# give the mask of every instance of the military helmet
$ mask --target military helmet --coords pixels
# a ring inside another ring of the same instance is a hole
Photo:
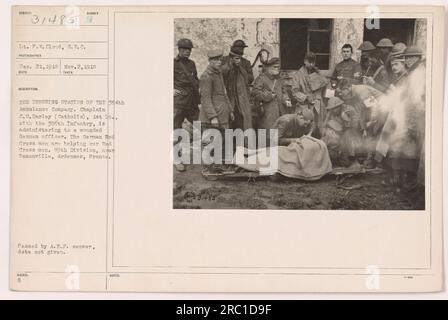
[[[327,110],[333,109],[345,103],[344,102],[344,101],[338,97],[331,97],[328,102],[327,105]]]
[[[376,46],[382,48],[382,47],[391,48],[394,46],[391,40],[387,38],[384,38],[382,39],[378,42]]]
[[[420,47],[413,45],[415,46],[410,46],[405,49],[403,53],[404,56],[421,56],[423,55],[423,51],[420,48]]]
[[[369,41],[365,41],[359,46],[358,50],[363,51],[371,51],[376,49],[376,47],[372,44],[373,43]]]
[[[248,47],[243,40],[239,39],[239,40],[234,41],[232,46],[235,47],[239,47],[244,48]]]
[[[393,47],[391,51],[391,55],[398,55],[403,53],[406,48],[406,46],[404,43],[400,42],[397,42]]]
[[[390,59],[390,63],[393,63],[397,61],[404,62],[405,60],[403,55],[401,54],[396,54],[398,55],[391,56]]]
[[[193,48],[193,44],[191,40],[186,38],[181,38],[183,39],[180,39],[177,43],[178,48],[186,48],[190,49]]]

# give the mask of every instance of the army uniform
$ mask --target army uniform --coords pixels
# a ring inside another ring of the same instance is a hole
[[[259,120],[259,129],[271,129],[275,121],[282,115],[290,113],[294,113],[295,109],[294,107],[286,107],[286,100],[290,97],[286,91],[286,87],[283,80],[280,76],[273,77],[266,72],[258,76],[254,83],[252,92],[255,102],[263,108],[263,114]],[[272,58],[267,62],[267,66],[280,63],[278,58]]]
[[[241,57],[241,67],[246,71],[247,75],[247,85],[249,86],[254,80],[254,76],[252,68],[250,61],[243,57]],[[231,48],[232,49],[237,49],[239,48],[243,52],[244,48],[248,47],[244,42],[243,40],[235,40]],[[223,58],[223,62],[224,64],[228,64],[230,59],[230,56],[226,56],[224,57]]]
[[[414,186],[417,183],[424,185],[424,174],[425,170],[424,159],[425,105],[425,89],[424,78],[426,71],[425,65],[422,59],[423,53],[421,49],[416,46],[410,46],[404,50],[403,55],[405,58],[410,57],[420,57],[420,59],[413,65],[408,68],[406,73],[400,84],[404,91],[402,97],[418,97],[418,99],[406,99],[398,106],[391,110],[385,123],[376,149],[377,153],[375,157],[378,162],[386,158],[384,162],[385,166],[388,171],[390,180],[385,182],[403,185],[405,188]],[[421,81],[422,85],[417,87],[410,84]],[[402,125],[396,126],[399,121]],[[394,112],[399,109],[401,112]]]
[[[361,144],[361,140],[359,128],[360,119],[357,110],[352,106],[344,104],[344,101],[336,97],[332,97],[328,102],[327,108],[328,112],[325,127],[325,132],[322,139],[327,146],[333,166],[349,166],[352,159],[356,157],[359,151]],[[341,108],[340,112],[334,112],[333,110],[338,107]]]
[[[379,41],[376,46],[376,47],[380,49],[383,48],[390,48],[391,51],[393,47],[394,46],[391,40],[387,38],[384,38],[380,40]],[[391,53],[390,51],[387,55],[384,55],[381,59],[384,65],[387,66],[387,61],[389,60]],[[390,72],[390,70],[387,71]]]
[[[272,127],[278,130],[278,145],[283,146],[287,146],[294,140],[310,133],[312,128],[312,124],[308,125],[302,125],[299,123],[298,114],[285,114],[277,119]],[[314,121],[314,115],[312,111],[307,109],[302,112],[303,119]]]
[[[200,78],[201,101],[200,120],[203,124],[210,126],[212,118],[217,118],[219,123],[219,127],[224,129],[229,128],[230,115],[233,111],[232,106],[229,100],[221,71],[213,68],[209,65]],[[210,59],[220,54],[219,50],[211,50],[208,54]]]
[[[399,86],[404,81],[407,74],[408,73],[404,65],[404,69],[399,73],[394,73],[392,72],[389,77],[390,82],[392,88],[395,87]],[[393,62],[398,61],[402,63],[403,65],[405,64],[405,60],[404,56],[400,55],[395,55],[391,56],[390,61],[391,67]]]
[[[231,124],[232,129],[240,129],[245,130],[253,128],[252,123],[252,111],[248,81],[249,74],[242,64],[237,65],[236,67],[230,59],[223,63],[221,70],[229,99],[232,105],[232,109],[234,110],[234,119]],[[232,47],[230,53],[231,56],[236,56],[242,58],[243,48],[237,47]]]
[[[233,108],[228,97],[221,69],[216,69],[210,63],[200,78],[201,102],[201,107],[199,117],[202,125],[203,133],[203,140],[206,145],[208,142],[207,130],[212,128],[220,131],[222,139],[222,151],[223,161],[230,160],[225,158],[225,130],[230,128],[231,113],[233,115]],[[206,53],[210,59],[222,58],[222,50],[210,50]],[[208,170],[223,170],[219,166],[224,163],[214,163],[218,165],[218,167],[204,167]],[[212,120],[216,118],[218,120],[218,124],[213,124]]]
[[[320,138],[323,126],[326,115],[326,111],[324,107],[323,90],[329,82],[325,77],[321,75],[320,71],[315,67],[309,71],[304,64],[297,72],[293,72],[291,93],[294,99],[297,100],[297,104],[301,110],[306,109],[312,110],[315,117],[314,121],[315,129],[313,133],[313,137]]]
[[[347,59],[349,60],[344,60],[336,65],[332,77],[333,80],[348,79],[350,84],[360,84],[361,80],[361,75],[362,71],[361,67],[359,63],[352,59]]]
[[[174,96],[174,129],[178,128],[182,128],[182,124],[185,119],[192,122],[198,119],[199,110],[198,105],[200,103],[199,88],[199,79],[198,79],[196,66],[193,60],[177,56],[174,60],[174,89],[178,90],[180,93]],[[181,39],[178,43],[178,47],[192,48],[192,42],[188,39]]]
[[[368,77],[372,77],[374,81],[375,82],[369,86],[371,86],[376,89],[382,92],[386,92],[389,86],[389,74],[386,69],[384,65],[381,63],[378,64],[370,67],[363,76]]]
[[[364,76],[368,73],[370,69],[369,64],[368,57],[370,53],[376,50],[376,47],[369,41],[364,41],[358,48],[361,52],[361,57],[360,64],[362,71],[362,76]]]
[[[241,67],[246,71],[247,75],[247,88],[249,88],[249,85],[254,81],[254,77],[250,61],[243,57],[241,57]],[[226,56],[224,57],[223,58],[223,63],[225,64],[229,64],[230,60],[230,56]]]
[[[394,83],[396,80],[396,76],[393,74],[392,69],[392,63],[391,65],[392,60],[402,55],[405,49],[406,49],[406,45],[402,42],[398,42],[393,46],[389,56],[385,64],[386,69],[389,75],[389,82]]]

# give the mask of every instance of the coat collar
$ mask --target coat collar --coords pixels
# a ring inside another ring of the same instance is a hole
[[[189,60],[189,58],[181,58],[178,54],[175,58],[176,61],[184,61],[185,62]]]
[[[214,68],[209,64],[207,67],[207,71],[211,73],[218,74],[222,73],[221,72],[220,70]]]
[[[274,76],[268,73],[268,72],[264,72],[266,73],[263,73],[266,77],[272,81],[276,80],[274,79],[278,79],[281,77],[277,76]]]
[[[346,60],[342,60],[342,63],[351,63],[355,62],[356,64],[356,61],[352,58]]]

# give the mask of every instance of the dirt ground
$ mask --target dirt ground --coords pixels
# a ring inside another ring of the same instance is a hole
[[[280,176],[272,177],[258,177],[253,182],[245,178],[210,181],[204,178],[201,173],[203,167],[199,165],[188,165],[186,172],[177,172],[174,168],[173,207],[179,209],[256,209],[335,210],[423,210],[425,205],[424,187],[410,191],[401,190],[391,186],[385,186],[381,183],[385,177],[385,173],[373,174],[360,174],[347,177],[342,183],[338,183],[334,176],[328,175],[318,181],[310,182],[285,178]]]

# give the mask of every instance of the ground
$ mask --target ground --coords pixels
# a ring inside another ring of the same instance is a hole
[[[391,186],[385,186],[381,183],[385,178],[385,174],[361,174],[349,176],[345,176],[345,180],[341,183],[336,182],[335,176],[328,175],[317,181],[309,182],[278,177],[258,177],[253,182],[245,178],[210,181],[204,178],[201,173],[203,167],[199,165],[188,165],[185,172],[174,171],[173,208],[183,209],[275,209],[322,210],[424,210],[425,201],[424,194],[424,188],[418,188],[411,191],[400,190]]]

